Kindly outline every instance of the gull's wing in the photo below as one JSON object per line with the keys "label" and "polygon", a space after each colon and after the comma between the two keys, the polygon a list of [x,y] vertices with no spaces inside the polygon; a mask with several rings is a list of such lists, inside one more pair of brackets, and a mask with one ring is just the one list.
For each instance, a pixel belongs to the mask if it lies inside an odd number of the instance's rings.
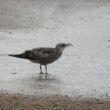
{"label": "gull's wing", "polygon": [[38,60],[38,61],[47,59],[53,57],[55,57],[56,52],[55,48],[35,48],[31,50],[26,50],[24,53],[20,54],[16,54],[12,55],[14,54],[9,54],[9,56],[13,56],[14,57],[27,59],[32,60]]}
{"label": "gull's wing", "polygon": [[43,59],[48,58],[55,55],[56,51],[54,48],[34,48],[34,49],[27,51],[24,52],[24,56],[28,58],[26,59],[35,60],[39,60]]}

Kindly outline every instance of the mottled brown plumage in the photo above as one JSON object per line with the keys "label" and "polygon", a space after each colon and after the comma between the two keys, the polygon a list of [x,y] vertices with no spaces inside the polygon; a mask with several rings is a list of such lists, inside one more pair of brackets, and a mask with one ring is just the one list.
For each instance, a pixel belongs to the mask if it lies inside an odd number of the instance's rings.
{"label": "mottled brown plumage", "polygon": [[31,61],[32,62],[41,64],[40,65],[40,69],[42,74],[42,69],[41,65],[45,65],[46,72],[47,74],[47,64],[49,64],[55,61],[59,58],[60,58],[65,47],[71,46],[71,44],[68,44],[60,43],[58,44],[57,44],[55,48],[35,48],[31,50],[27,50],[23,53],[22,54],[8,55],[11,56],[21,58],[27,59]]}

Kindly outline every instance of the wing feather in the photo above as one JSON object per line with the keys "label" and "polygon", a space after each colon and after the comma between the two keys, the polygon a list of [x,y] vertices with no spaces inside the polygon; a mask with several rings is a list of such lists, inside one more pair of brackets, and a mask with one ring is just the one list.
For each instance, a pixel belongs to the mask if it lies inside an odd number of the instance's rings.
{"label": "wing feather", "polygon": [[[45,59],[50,57],[54,55],[55,53],[55,49],[53,48],[36,48],[31,50],[30,50],[29,54],[29,58],[35,60]],[[26,52],[25,51],[25,53],[26,53]]]}

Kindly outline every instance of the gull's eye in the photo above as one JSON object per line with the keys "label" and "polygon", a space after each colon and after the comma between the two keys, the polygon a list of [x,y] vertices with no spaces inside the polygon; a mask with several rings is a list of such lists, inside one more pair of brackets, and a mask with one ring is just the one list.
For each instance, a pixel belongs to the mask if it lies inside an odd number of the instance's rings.
{"label": "gull's eye", "polygon": [[60,46],[65,47],[65,44],[63,44]]}

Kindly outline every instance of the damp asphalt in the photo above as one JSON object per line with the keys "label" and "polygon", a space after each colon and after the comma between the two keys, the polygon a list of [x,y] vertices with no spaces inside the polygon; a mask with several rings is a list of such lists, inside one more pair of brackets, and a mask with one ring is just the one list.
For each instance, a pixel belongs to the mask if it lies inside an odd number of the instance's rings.
{"label": "damp asphalt", "polygon": [[[64,95],[75,96],[104,97],[108,97],[110,94],[110,41],[110,4],[109,0],[47,0],[33,0],[29,1],[25,0],[21,1],[15,0],[0,0],[0,61],[0,90],[3,91],[14,92],[28,94],[42,95],[59,94]],[[65,49],[61,58],[52,64],[48,65],[48,74],[39,74],[40,70],[39,65],[23,59],[15,58],[7,56],[6,54],[14,54],[21,53],[27,50],[37,47],[53,47],[60,42],[71,43],[75,46]],[[44,67],[42,71],[45,71]]]}

